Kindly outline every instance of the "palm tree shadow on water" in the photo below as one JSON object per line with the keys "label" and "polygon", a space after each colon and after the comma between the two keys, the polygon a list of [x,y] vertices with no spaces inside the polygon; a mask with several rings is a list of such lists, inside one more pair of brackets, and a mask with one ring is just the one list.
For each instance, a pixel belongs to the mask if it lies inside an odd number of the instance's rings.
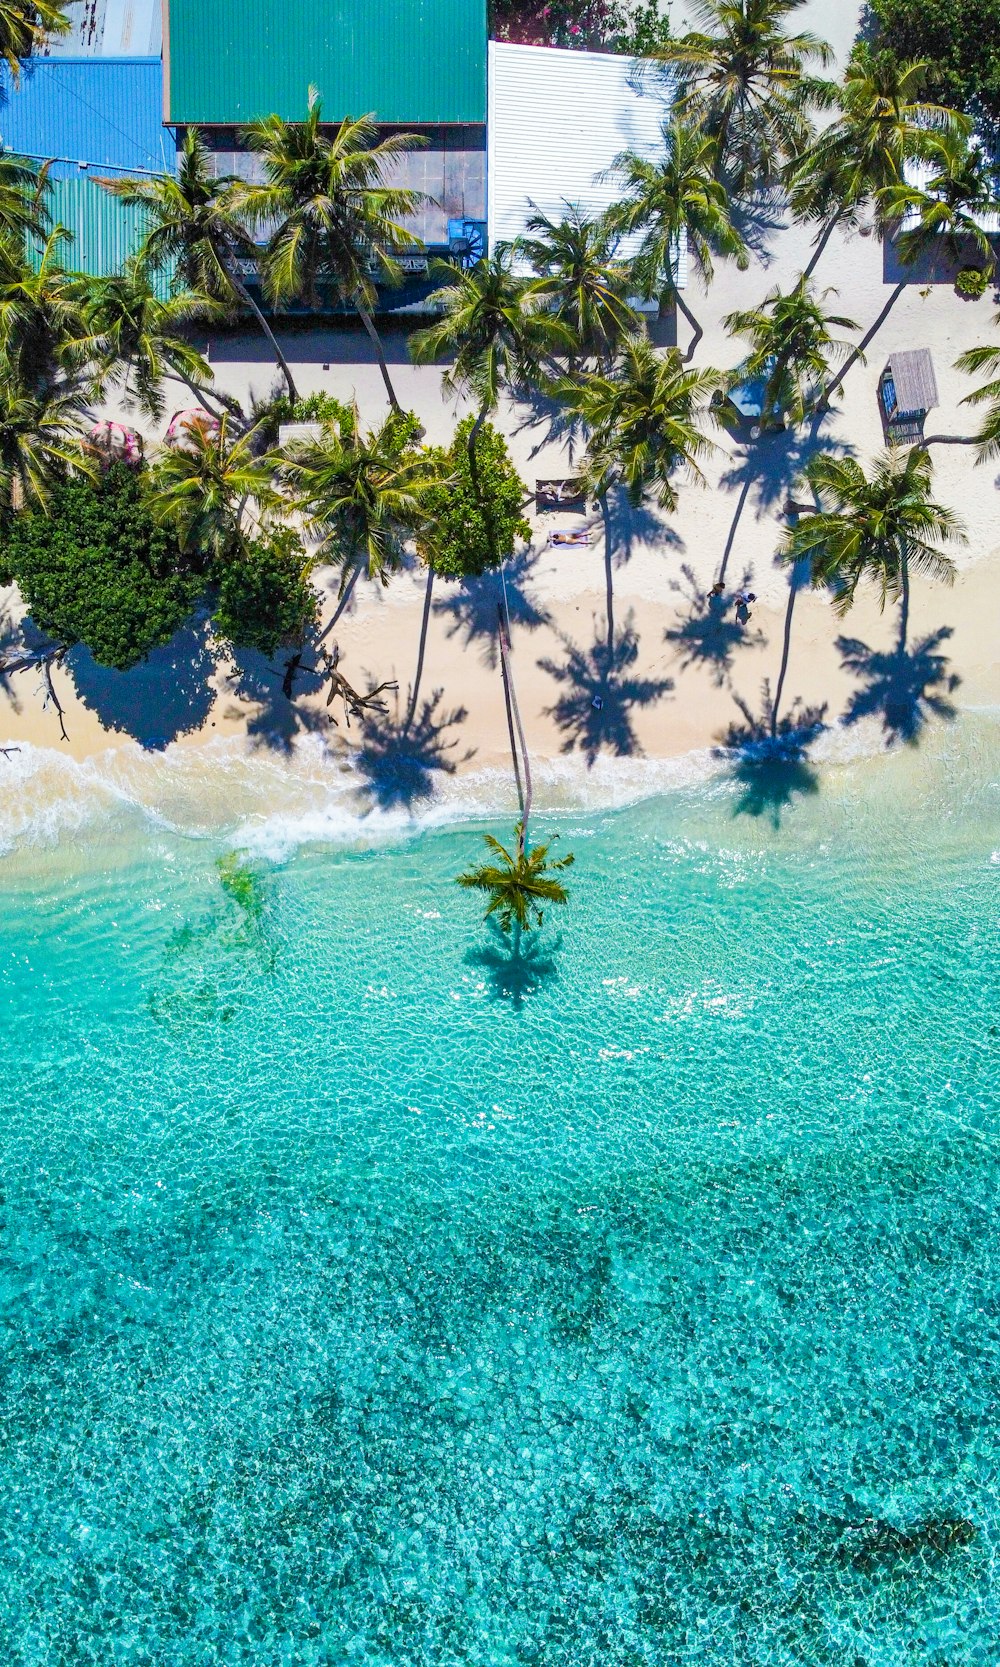
{"label": "palm tree shadow on water", "polygon": [[767,678],[762,685],[761,710],[759,716],[739,697],[734,697],[744,721],[731,724],[715,751],[715,756],[728,762],[730,779],[740,790],[734,804],[733,816],[767,817],[776,831],[781,825],[782,814],[798,799],[819,793],[819,776],[807,753],[811,744],[826,727],[826,706],[808,707],[796,699],[786,716],[775,722],[774,698]]}
{"label": "palm tree shadow on water", "polygon": [[547,943],[540,932],[523,933],[516,929],[509,938],[493,919],[487,919],[486,925],[490,935],[490,942],[469,949],[464,957],[466,965],[482,973],[486,987],[494,1000],[510,1002],[515,1011],[520,1011],[526,999],[533,996],[544,984],[559,976],[555,956],[563,945],[561,933]]}
{"label": "palm tree shadow on water", "polygon": [[631,673],[638,656],[639,641],[630,612],[620,633],[610,640],[598,636],[589,650],[578,646],[567,636],[560,635],[566,658],[560,663],[545,658],[537,664],[566,690],[547,710],[545,714],[552,717],[563,734],[561,749],[565,754],[576,749],[582,751],[590,768],[604,749],[617,757],[641,755],[642,751],[633,727],[632,708],[652,705],[675,688],[672,678],[640,678]]}
{"label": "palm tree shadow on water", "polygon": [[[464,581],[445,596],[433,601],[433,612],[450,620],[446,634],[451,637],[461,634],[463,647],[481,646],[483,663],[492,670],[498,665],[497,607],[502,595],[501,579],[494,571],[477,579]],[[503,581],[511,625],[532,632],[550,623],[550,614],[534,600],[526,587],[537,557],[530,547],[509,556],[504,565]]]}
{"label": "palm tree shadow on water", "polygon": [[474,756],[475,748],[469,747],[455,757],[459,737],[448,738],[447,732],[466,721],[466,708],[457,707],[448,712],[440,711],[444,690],[438,688],[422,702],[410,721],[400,715],[398,701],[395,719],[365,718],[360,745],[352,757],[356,768],[364,779],[362,793],[370,808],[408,810],[433,798],[442,775],[452,775]]}
{"label": "palm tree shadow on water", "polygon": [[953,721],[958,711],[949,697],[962,683],[958,674],[949,671],[950,661],[940,648],[953,636],[953,629],[945,625],[908,648],[903,634],[893,649],[881,652],[854,638],[840,637],[836,643],[844,668],[861,682],[849,700],[842,721],[849,726],[871,716],[880,718],[887,745],[900,742],[916,747],[930,718]]}

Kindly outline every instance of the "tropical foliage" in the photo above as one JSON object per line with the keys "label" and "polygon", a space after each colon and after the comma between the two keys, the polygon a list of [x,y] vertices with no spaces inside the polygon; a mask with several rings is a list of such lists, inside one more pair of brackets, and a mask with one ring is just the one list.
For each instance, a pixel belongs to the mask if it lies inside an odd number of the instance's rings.
{"label": "tropical foliage", "polygon": [[557,222],[537,212],[530,217],[517,249],[535,272],[534,295],[543,299],[557,321],[571,332],[575,348],[584,356],[606,357],[622,338],[637,331],[640,320],[628,300],[632,277],[630,264],[616,257],[618,239],[608,226],[587,218],[581,209],[568,204],[563,218]]}
{"label": "tropical foliage", "polygon": [[140,477],[121,464],[112,466],[99,481],[67,480],[53,488],[46,513],[36,509],[13,517],[6,526],[0,565],[0,579],[17,583],[35,625],[60,645],[84,644],[101,664],[121,670],[133,665],[153,647],[167,642],[190,616],[207,583],[203,573],[185,559],[175,538],[158,526],[149,511]]}
{"label": "tropical foliage", "polygon": [[[975,407],[986,406],[987,410],[975,437],[977,448],[977,460],[981,463],[995,460],[1000,454],[1000,345],[991,344],[976,347],[961,354],[956,367],[970,374],[986,373],[991,379],[965,397],[963,403]],[[995,317],[995,323],[1000,325],[1000,313]]]}
{"label": "tropical foliage", "polygon": [[932,465],[927,451],[916,446],[907,452],[888,452],[876,460],[869,475],[856,460],[821,453],[808,466],[804,475],[820,506],[814,513],[803,514],[785,538],[784,553],[786,560],[808,562],[812,586],[833,588],[835,609],[842,614],[849,609],[863,580],[875,584],[882,604],[905,597],[911,572],[919,571],[950,584],[956,568],[945,547],[965,539],[960,519],[931,496]]}
{"label": "tropical foliage", "polygon": [[803,0],[697,0],[689,9],[701,26],[667,43],[660,54],[679,77],[678,115],[695,124],[717,144],[720,165],[732,185],[742,193],[756,190],[777,178],[782,162],[800,154],[811,137],[810,106],[827,100],[830,91],[812,72],[828,65],[833,55],[827,43],[807,31],[790,33],[785,25]]}
{"label": "tropical foliage", "polygon": [[66,14],[71,0],[0,0],[0,56],[5,61],[16,85],[20,78],[20,60],[28,57],[38,48],[43,47],[48,36],[64,34],[70,29],[70,21]]}
{"label": "tropical foliage", "polygon": [[524,517],[525,487],[514,466],[504,437],[488,423],[483,424],[476,441],[477,480],[473,481],[468,442],[474,419],[468,417],[458,425],[450,448],[432,448],[424,454],[430,480],[422,499],[422,520],[416,535],[417,549],[434,573],[453,578],[475,577],[513,554],[517,541],[530,538],[531,527]]}
{"label": "tropical foliage", "polygon": [[269,535],[246,540],[238,560],[223,564],[219,575],[218,602],[212,619],[216,634],[236,647],[253,649],[270,658],[282,644],[300,641],[309,625],[316,620],[318,597],[308,578],[308,559],[294,530],[286,527],[273,529]]}
{"label": "tropical foliage", "polygon": [[565,398],[581,418],[590,436],[585,473],[587,481],[594,494],[600,496],[621,485],[636,505],[649,493],[663,508],[674,509],[677,503],[676,472],[684,467],[693,477],[700,477],[699,463],[714,448],[702,425],[715,419],[709,400],[718,385],[717,373],[686,368],[675,348],[660,356],[644,337],[631,337],[611,371],[590,376],[580,385],[566,387]]}
{"label": "tropical foliage", "polygon": [[787,295],[775,287],[758,308],[731,313],[724,322],[731,333],[747,337],[752,345],[748,357],[733,375],[733,383],[755,378],[764,381],[760,426],[764,430],[786,422],[799,423],[822,402],[824,380],[832,361],[845,357],[849,345],[831,334],[833,329],[857,330],[855,322],[845,316],[824,312],[826,297],[837,292],[828,290],[816,295],[804,275]]}
{"label": "tropical foliage", "polygon": [[460,875],[457,882],[461,887],[482,892],[489,898],[484,919],[495,917],[503,932],[528,931],[543,926],[545,906],[562,906],[568,902],[568,893],[558,875],[574,863],[572,853],[556,861],[549,857],[551,841],[528,849],[521,844],[519,827],[517,849],[512,853],[491,835],[483,835],[490,857],[486,862]]}
{"label": "tropical foliage", "polygon": [[929,96],[960,109],[982,109],[995,118],[1000,117],[1000,0],[870,0],[868,12],[878,45],[901,61],[923,60],[927,65],[927,88]]}

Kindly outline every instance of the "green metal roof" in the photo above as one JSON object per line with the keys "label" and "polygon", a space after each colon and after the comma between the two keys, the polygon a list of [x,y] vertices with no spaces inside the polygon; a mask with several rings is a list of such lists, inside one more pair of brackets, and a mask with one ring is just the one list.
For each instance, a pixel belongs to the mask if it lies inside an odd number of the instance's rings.
{"label": "green metal roof", "polygon": [[[72,235],[72,242],[61,244],[59,259],[65,267],[94,276],[109,276],[121,270],[127,257],[138,250],[144,233],[144,214],[137,205],[126,203],[102,190],[93,178],[80,174],[51,180],[47,205],[53,226],[61,223]],[[165,272],[157,275],[153,286],[162,299],[169,295],[170,275]]]}
{"label": "green metal roof", "polygon": [[309,85],[319,88],[325,118],[333,122],[371,112],[384,124],[483,124],[486,120],[487,0],[208,0],[166,0],[164,116],[168,124],[238,125],[275,112],[288,121],[304,117]]}

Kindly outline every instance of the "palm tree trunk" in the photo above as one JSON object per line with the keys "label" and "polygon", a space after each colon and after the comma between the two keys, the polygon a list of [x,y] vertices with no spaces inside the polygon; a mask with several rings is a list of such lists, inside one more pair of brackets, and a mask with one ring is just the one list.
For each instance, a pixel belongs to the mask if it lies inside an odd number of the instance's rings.
{"label": "palm tree trunk", "polygon": [[904,553],[901,562],[901,604],[899,652],[901,656],[906,652],[910,606],[910,588],[908,560]]}
{"label": "palm tree trunk", "polygon": [[415,715],[424,662],[431,606],[434,577],[434,568],[428,565],[427,577],[418,652],[417,664],[411,696],[403,730],[404,735],[408,733]]}
{"label": "palm tree trunk", "polygon": [[754,477],[749,472],[737,503],[717,577],[719,583],[724,583],[728,562],[730,558],[736,534]]}
{"label": "palm tree trunk", "polygon": [[789,662],[792,623],[796,596],[799,588],[800,563],[796,563],[791,572],[789,580],[789,592],[784,625],[782,657],[772,705],[770,727],[771,739],[776,737],[780,705]]}
{"label": "palm tree trunk", "polygon": [[401,414],[401,408],[390,378],[381,339],[370,314],[366,308],[358,304],[357,310],[367,333],[375,350],[380,371],[392,409],[395,414]]}
{"label": "palm tree trunk", "polygon": [[263,313],[240,278],[224,259],[219,259],[227,278],[240,300],[253,314],[270,344],[287,385],[289,397],[293,405],[297,403],[299,398],[290,368],[274,335]]}
{"label": "palm tree trunk", "polygon": [[675,288],[673,292],[677,306],[689,324],[693,333],[692,340],[687,351],[683,356],[682,362],[686,364],[690,363],[704,334],[703,327],[684,301],[678,289]]}
{"label": "palm tree trunk", "polygon": [[613,657],[614,629],[614,604],[611,527],[609,510],[606,491],[599,498],[604,525],[606,602],[607,630],[608,674],[610,674]]}
{"label": "palm tree trunk", "polygon": [[907,286],[908,280],[904,278],[895,287],[889,299],[867,333],[852,351],[840,372],[824,390],[820,402],[820,408],[827,406],[834,393],[840,387],[848,372],[862,356],[888,317],[897,300]]}
{"label": "palm tree trunk", "polygon": [[479,411],[470,430],[467,443],[471,483],[482,512],[492,566],[499,566],[500,562],[492,513],[492,508],[487,498],[483,494],[478,466],[477,441],[488,412],[488,405],[484,402]]}
{"label": "palm tree trunk", "polygon": [[832,217],[828,220],[814,246],[813,252],[804,270],[803,276],[808,280],[814,271],[822,255],[833,232],[843,217],[844,209],[838,209]]}
{"label": "palm tree trunk", "polygon": [[[517,781],[521,815],[518,836],[519,855],[524,856],[525,852],[532,797],[532,784],[528,751],[509,662],[509,621],[505,592],[503,607],[498,609],[498,619],[501,665],[515,773]],[[523,788],[517,761],[517,752],[513,742],[515,729],[520,749],[523,767]]]}
{"label": "palm tree trunk", "polygon": [[348,605],[361,572],[361,566],[356,563],[349,578],[344,584],[339,596],[337,606],[330,620],[320,633],[316,641],[321,644],[333,629]]}

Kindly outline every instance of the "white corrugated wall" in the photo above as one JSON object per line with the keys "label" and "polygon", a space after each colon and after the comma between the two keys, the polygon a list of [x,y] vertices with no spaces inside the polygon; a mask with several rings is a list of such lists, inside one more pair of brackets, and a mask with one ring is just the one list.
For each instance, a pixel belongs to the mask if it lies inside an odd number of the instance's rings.
{"label": "white corrugated wall", "polygon": [[[669,113],[672,88],[658,65],[615,55],[493,42],[489,45],[488,134],[488,226],[490,247],[518,236],[534,208],[558,220],[567,202],[579,206],[594,217],[611,205],[617,194],[615,184],[597,178],[621,151],[629,148],[651,158],[662,150],[662,123]],[[686,284],[686,251],[681,251],[679,283]]]}

